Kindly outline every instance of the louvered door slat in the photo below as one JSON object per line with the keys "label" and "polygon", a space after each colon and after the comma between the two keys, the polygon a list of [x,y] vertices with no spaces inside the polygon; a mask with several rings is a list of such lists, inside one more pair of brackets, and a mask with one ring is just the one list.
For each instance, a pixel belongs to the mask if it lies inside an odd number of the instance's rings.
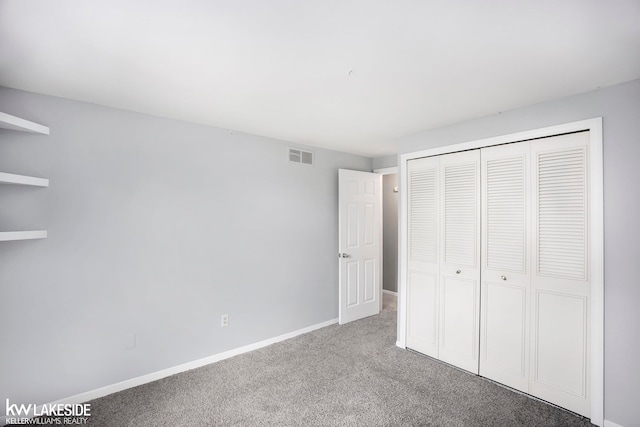
{"label": "louvered door slat", "polygon": [[528,391],[529,346],[528,341],[530,324],[528,307],[529,297],[529,245],[530,216],[528,212],[530,190],[529,166],[530,148],[527,142],[504,146],[485,148],[481,150],[482,162],[483,244],[482,259],[480,374],[522,391]]}
{"label": "louvered door slat", "polygon": [[538,275],[580,280],[586,280],[586,154],[584,148],[578,148],[539,153],[537,157],[538,179],[537,195],[538,203]]}
{"label": "louvered door slat", "polygon": [[529,392],[585,416],[589,416],[589,378],[588,374],[590,359],[588,346],[589,328],[589,308],[590,291],[588,257],[588,166],[587,149],[589,142],[589,134],[584,132],[542,139],[531,142],[534,183],[534,205],[532,210],[535,220],[536,240],[532,279],[532,299],[531,372]]}
{"label": "louvered door slat", "polygon": [[437,262],[437,237],[436,220],[437,216],[436,205],[436,168],[420,169],[414,170],[409,173],[409,251],[409,255],[412,260],[433,263]]}
{"label": "louvered door slat", "polygon": [[439,162],[437,157],[409,160],[407,169],[408,207],[408,240],[409,256],[407,280],[407,329],[406,342],[408,347],[433,357],[438,357],[438,286],[439,280],[438,249],[439,200],[438,202]]}
{"label": "louvered door slat", "polygon": [[493,159],[486,162],[486,176],[484,184],[486,188],[486,221],[487,257],[486,261],[488,268],[525,273],[525,174],[524,156],[519,155],[505,159]]}
{"label": "louvered door slat", "polygon": [[477,232],[476,210],[477,198],[477,163],[468,163],[467,164],[447,166],[444,169],[444,262],[463,266],[475,266],[477,254],[476,250]]}
{"label": "louvered door slat", "polygon": [[440,297],[439,301],[440,315],[439,359],[478,374],[478,360],[480,277],[479,259],[480,225],[480,193],[480,150],[469,151],[445,155],[440,157],[440,172],[441,182],[439,188],[442,196],[440,236],[442,240],[440,266]]}

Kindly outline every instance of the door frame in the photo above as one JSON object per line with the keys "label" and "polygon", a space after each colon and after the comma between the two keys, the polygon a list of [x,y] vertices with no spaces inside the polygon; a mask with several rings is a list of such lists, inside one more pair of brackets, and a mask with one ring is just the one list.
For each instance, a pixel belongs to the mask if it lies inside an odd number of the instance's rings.
{"label": "door frame", "polygon": [[603,150],[602,117],[595,118],[488,138],[427,149],[400,155],[398,175],[399,185],[399,264],[398,303],[397,310],[398,320],[396,345],[401,348],[406,348],[407,278],[408,246],[408,198],[406,182],[407,178],[407,162],[413,159],[516,142],[568,133],[588,130],[590,134],[589,150],[588,154],[590,167],[589,183],[590,199],[590,232],[591,247],[590,251],[591,279],[591,333],[590,340],[591,368],[590,374],[591,388],[590,410],[592,423],[602,427],[604,420],[604,232],[603,171]]}

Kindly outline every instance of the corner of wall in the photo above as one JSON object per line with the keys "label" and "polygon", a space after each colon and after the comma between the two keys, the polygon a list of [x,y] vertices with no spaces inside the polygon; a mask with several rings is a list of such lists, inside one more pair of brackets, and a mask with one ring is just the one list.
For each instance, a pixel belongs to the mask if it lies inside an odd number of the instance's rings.
{"label": "corner of wall", "polygon": [[398,163],[398,157],[396,153],[391,155],[377,157],[372,159],[372,170],[390,167],[397,167]]}

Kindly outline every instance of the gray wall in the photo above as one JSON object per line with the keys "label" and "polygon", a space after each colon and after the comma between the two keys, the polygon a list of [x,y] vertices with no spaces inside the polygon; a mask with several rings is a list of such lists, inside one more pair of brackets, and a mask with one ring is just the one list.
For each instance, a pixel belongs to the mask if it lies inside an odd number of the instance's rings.
{"label": "gray wall", "polygon": [[396,167],[398,164],[398,157],[396,153],[391,155],[374,158],[373,157],[372,164],[373,169],[378,169],[390,167]]}
{"label": "gray wall", "polygon": [[605,419],[627,427],[640,425],[640,406],[637,401],[637,386],[640,382],[640,335],[637,331],[640,321],[640,261],[640,225],[638,218],[640,211],[640,191],[637,187],[640,182],[640,79],[627,83],[575,96],[419,133],[398,140],[400,152],[404,153],[570,122],[602,116],[604,133],[605,300]]}
{"label": "gray wall", "polygon": [[[372,171],[369,158],[315,148],[316,166],[287,163],[290,143],[52,97],[0,88],[0,110],[50,126],[50,137],[0,129],[0,171],[51,178],[50,189],[0,185],[0,230],[49,229],[49,239],[0,243],[0,398],[19,403],[44,403],[201,358],[336,318],[338,313],[337,211],[338,207],[338,168]],[[130,333],[137,336],[137,348],[126,351]],[[220,315],[229,313],[230,326],[220,329]]]}
{"label": "gray wall", "polygon": [[392,190],[398,186],[398,174],[385,174],[383,177],[383,289],[395,292],[397,292],[398,264],[398,194]]}

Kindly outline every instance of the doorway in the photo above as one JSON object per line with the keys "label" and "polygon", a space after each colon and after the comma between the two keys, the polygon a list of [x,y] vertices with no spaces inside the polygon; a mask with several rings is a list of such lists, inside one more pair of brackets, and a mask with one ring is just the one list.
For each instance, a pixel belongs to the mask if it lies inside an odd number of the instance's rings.
{"label": "doorway", "polygon": [[382,225],[383,242],[382,273],[382,309],[397,311],[398,271],[398,208],[399,196],[398,173],[397,167],[389,167],[391,168],[377,169],[374,172],[382,175],[382,202],[383,206]]}

